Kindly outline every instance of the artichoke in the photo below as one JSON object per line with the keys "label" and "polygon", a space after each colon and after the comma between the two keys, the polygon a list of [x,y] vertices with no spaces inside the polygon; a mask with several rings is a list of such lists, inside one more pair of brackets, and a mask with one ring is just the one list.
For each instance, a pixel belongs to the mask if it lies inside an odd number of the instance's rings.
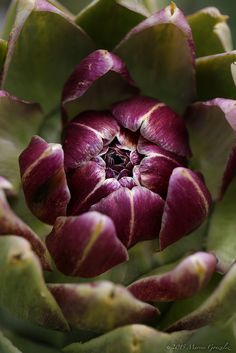
{"label": "artichoke", "polygon": [[54,0],[15,0],[10,6],[0,42],[0,64],[1,80],[0,103],[0,274],[0,352],[7,353],[21,352],[116,353],[176,352],[197,350],[214,352],[236,349],[234,300],[236,292],[236,248],[235,244],[236,156],[235,132],[236,128],[236,53],[232,49],[231,36],[226,17],[213,7],[203,9],[187,17],[174,3],[151,14],[152,1],[100,0],[89,2],[76,15],[61,3]]}

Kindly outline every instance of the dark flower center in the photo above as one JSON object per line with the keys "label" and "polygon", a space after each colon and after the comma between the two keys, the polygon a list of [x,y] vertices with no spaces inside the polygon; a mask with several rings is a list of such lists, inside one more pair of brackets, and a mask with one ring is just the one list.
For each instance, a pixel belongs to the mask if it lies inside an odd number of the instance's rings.
{"label": "dark flower center", "polygon": [[114,177],[118,179],[122,177],[123,176],[131,176],[132,174],[132,165],[130,162],[130,151],[127,151],[120,148],[115,144],[114,145],[109,147],[108,151],[106,153],[103,157],[106,163],[106,177],[108,178],[112,178]]}
{"label": "dark flower center", "polygon": [[[106,177],[109,178],[114,178],[119,179],[124,176],[132,176],[132,173],[133,167],[136,163],[132,157],[132,155],[136,153],[138,156],[138,153],[133,151],[127,150],[123,148],[120,147],[118,143],[115,142],[111,145],[110,145],[107,151],[103,156],[103,158],[106,163]],[[137,160],[140,158],[136,158]]]}

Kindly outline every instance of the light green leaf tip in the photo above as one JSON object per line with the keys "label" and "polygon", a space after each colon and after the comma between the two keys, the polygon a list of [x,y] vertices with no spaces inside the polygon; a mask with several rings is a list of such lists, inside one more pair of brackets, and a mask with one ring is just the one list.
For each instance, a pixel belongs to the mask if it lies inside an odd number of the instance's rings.
{"label": "light green leaf tip", "polygon": [[21,319],[30,321],[48,328],[60,330],[68,330],[68,325],[64,318],[60,309],[52,296],[48,290],[44,282],[42,271],[39,261],[31,249],[29,243],[22,238],[14,236],[7,236],[0,238],[0,251],[1,255],[0,260],[0,280],[1,284],[0,299],[0,304],[6,308],[16,316]]}
{"label": "light green leaf tip", "polygon": [[[227,23],[228,16],[222,15],[218,9],[214,7],[207,7],[187,17],[189,23],[191,27],[194,41],[196,49],[196,56],[198,57],[216,54],[221,53],[226,51],[230,51],[233,49],[232,42],[231,33]],[[203,39],[206,38],[206,40]]]}

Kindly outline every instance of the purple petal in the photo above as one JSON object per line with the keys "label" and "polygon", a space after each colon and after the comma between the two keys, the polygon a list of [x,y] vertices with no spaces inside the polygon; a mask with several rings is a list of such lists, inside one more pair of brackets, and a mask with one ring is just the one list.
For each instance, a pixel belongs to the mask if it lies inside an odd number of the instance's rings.
{"label": "purple petal", "polygon": [[63,146],[65,154],[65,164],[66,168],[76,168],[81,163],[89,160],[105,153],[107,148],[106,147],[116,136],[119,131],[119,125],[109,112],[99,112],[89,111],[91,112],[82,113],[66,125],[64,132],[64,141]]}
{"label": "purple petal", "polygon": [[183,260],[175,267],[167,272],[161,273],[153,274],[147,277],[145,277],[131,284],[128,288],[135,297],[143,301],[152,302],[165,302],[188,298],[191,297],[203,288],[208,283],[216,269],[216,265],[217,261],[214,255],[202,252],[198,252],[187,257]]}
{"label": "purple petal", "polygon": [[139,166],[139,180],[141,185],[162,196],[162,197],[166,197],[168,187],[169,179],[171,175],[174,168],[181,166],[177,161],[165,155],[156,155],[143,158]]}
{"label": "purple petal", "polygon": [[163,103],[147,97],[136,97],[114,105],[112,111],[113,115],[119,123],[127,129],[134,131],[140,130],[142,136],[149,141],[158,145],[169,151],[181,156],[190,156],[191,154],[188,142],[188,136],[186,128],[182,119],[173,111]]}
{"label": "purple petal", "polygon": [[130,190],[127,188],[122,188],[114,192],[107,197],[103,199],[91,208],[91,210],[96,210],[109,216],[113,221],[116,227],[118,237],[126,247],[130,247],[136,244],[137,242],[150,239],[157,237],[160,229],[160,223],[163,210],[164,202],[160,197],[160,196],[142,187],[137,186]]}
{"label": "purple petal", "polygon": [[136,96],[138,97],[131,98],[113,105],[112,112],[113,115],[120,125],[121,124],[125,128],[134,132],[138,130],[141,126],[146,117],[150,115],[152,111],[158,108],[158,106],[163,104],[158,101],[158,100],[147,97]]}
{"label": "purple petal", "polygon": [[101,137],[98,133],[86,126],[75,122],[70,122],[66,127],[64,131],[63,146],[65,157],[65,168],[68,169],[73,168],[77,168],[80,164],[98,156],[103,149],[103,141]]}
{"label": "purple petal", "polygon": [[50,266],[47,261],[46,256],[46,249],[44,245],[35,233],[13,212],[8,203],[4,192],[8,192],[12,190],[11,185],[4,177],[0,177],[0,236],[12,234],[17,235],[29,241],[33,249],[38,256],[41,262],[42,266],[44,270],[51,270]]}
{"label": "purple petal", "polygon": [[135,150],[133,151],[131,151],[130,156],[130,161],[132,164],[133,165],[138,165],[140,162],[142,158],[141,157],[139,153]]}
{"label": "purple petal", "polygon": [[104,167],[101,166],[94,161],[90,161],[81,165],[81,166],[75,169],[71,177],[70,176],[68,181],[71,194],[71,199],[68,208],[68,214],[73,215],[78,214],[78,210],[80,209],[82,204],[86,202],[89,197],[91,193],[93,193],[95,188],[103,183],[106,175]]}
{"label": "purple petal", "polygon": [[182,119],[173,111],[168,107],[164,105],[160,105],[157,109],[152,112],[144,121],[141,127],[140,131],[142,136],[146,139],[160,146],[169,151],[181,156],[191,156],[191,153],[188,142],[188,135],[187,130]]}
{"label": "purple petal", "polygon": [[162,224],[160,234],[160,247],[162,250],[179,239],[193,231],[196,228],[203,222],[208,215],[211,202],[211,197],[201,177],[189,169],[180,167],[174,169],[169,181],[169,186],[162,220]]}
{"label": "purple petal", "polygon": [[123,177],[119,179],[119,182],[122,187],[127,187],[125,188],[131,189],[136,186],[137,186],[137,185],[132,177]]}
{"label": "purple petal", "polygon": [[71,193],[71,199],[68,208],[68,215],[77,215],[88,210],[93,204],[98,202],[102,198],[107,196],[114,191],[121,187],[119,182],[115,179],[112,178],[105,180],[106,174],[105,169],[93,161],[91,161],[84,164],[77,168],[69,179],[69,185]]}
{"label": "purple petal", "polygon": [[96,276],[106,271],[116,265],[128,259],[128,254],[125,248],[117,237],[114,225],[110,218],[97,212],[88,212],[80,216],[68,217],[61,217],[57,218],[52,231],[48,236],[46,240],[47,247],[52,256],[59,271],[67,275],[73,276],[90,277]]}
{"label": "purple petal", "polygon": [[138,131],[138,133],[134,133],[129,130],[122,127],[121,127],[116,137],[119,142],[120,146],[120,148],[126,149],[132,151],[136,149],[137,143],[140,135]]}
{"label": "purple petal", "polygon": [[[128,95],[132,94],[137,93],[137,89],[134,84],[123,61],[116,55],[105,50],[97,50],[89,55],[79,63],[69,78],[64,87],[63,91],[62,100],[62,104],[64,113],[66,113],[66,107],[68,103],[74,102],[82,99],[83,95],[88,94],[89,89],[100,79],[109,73],[114,73],[119,75],[123,82],[124,89]],[[109,98],[109,86],[108,86],[107,94]],[[98,94],[102,93],[101,92],[101,86],[99,91],[98,89]],[[81,107],[83,107],[83,104],[81,100]]]}
{"label": "purple petal", "polygon": [[141,136],[140,137],[138,141],[137,148],[138,153],[142,154],[146,156],[165,155],[165,156],[170,158],[181,164],[185,166],[187,165],[187,159],[169,151],[145,139]]}
{"label": "purple petal", "polygon": [[100,135],[104,142],[104,145],[108,145],[116,136],[120,130],[119,126],[117,122],[110,113],[106,112],[100,112],[91,111],[83,113],[82,113],[76,117],[73,121],[74,123],[78,123],[82,125],[84,125],[90,128]]}
{"label": "purple petal", "polygon": [[67,184],[64,168],[64,157],[61,145],[57,144],[49,144],[39,137],[33,137],[28,147],[22,153],[19,158],[20,168],[24,193],[28,206],[34,215],[44,222],[52,225],[58,216],[65,215],[68,203],[70,199],[70,193]]}

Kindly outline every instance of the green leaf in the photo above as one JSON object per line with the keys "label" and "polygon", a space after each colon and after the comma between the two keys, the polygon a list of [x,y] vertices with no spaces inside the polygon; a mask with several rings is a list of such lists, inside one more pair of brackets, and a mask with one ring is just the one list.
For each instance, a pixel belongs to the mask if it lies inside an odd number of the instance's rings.
{"label": "green leaf", "polygon": [[156,255],[155,250],[157,246],[156,241],[144,241],[146,242],[141,242],[137,244],[129,250],[129,261],[116,266],[103,274],[99,276],[99,280],[108,280],[118,284],[121,283],[126,286],[144,274],[148,272],[158,265],[158,261],[156,259]]}
{"label": "green leaf", "polygon": [[94,49],[93,43],[84,33],[79,27],[75,25],[69,17],[56,8],[44,1],[34,0],[19,0],[18,10],[16,20],[10,41],[6,61],[3,78],[3,87],[11,93],[24,99],[40,102],[46,114],[54,109],[59,104],[62,87],[66,79],[76,64],[90,52]]}
{"label": "green leaf", "polygon": [[[12,315],[9,311],[4,308],[0,307],[0,327],[4,327],[4,333],[8,338],[9,336],[8,332],[13,332],[22,337],[26,337],[30,340],[36,342],[40,342],[46,346],[50,346],[55,347],[60,349],[66,345],[76,341],[84,342],[89,340],[96,336],[96,334],[91,332],[79,330],[78,329],[69,331],[70,332],[52,330],[45,327],[41,327],[29,321],[21,320]],[[36,353],[33,349],[30,353]],[[10,338],[13,342],[15,341],[11,338]],[[38,352],[42,353],[42,350]]]}
{"label": "green leaf", "polygon": [[1,39],[0,40],[0,74],[3,69],[3,67],[5,60],[7,49],[7,42],[5,40]]}
{"label": "green leaf", "polygon": [[[189,23],[191,27],[194,41],[196,49],[196,56],[198,57],[216,54],[232,50],[232,42],[231,33],[227,23],[228,16],[222,15],[218,9],[214,7],[207,7],[187,17]],[[203,38],[207,38],[207,40],[203,40]]]}
{"label": "green leaf", "polygon": [[236,99],[236,89],[235,85],[236,79],[236,71],[234,67],[236,60],[236,51],[226,53],[213,55],[204,57],[197,59],[196,63],[197,77],[197,91],[199,100],[206,100],[218,97]]}
{"label": "green leaf", "polygon": [[95,0],[60,0],[61,3],[65,6],[72,12],[75,14],[79,13],[84,8],[88,6],[88,5],[94,1]]}
{"label": "green leaf", "polygon": [[186,107],[195,98],[195,75],[193,45],[191,31],[182,12],[172,2],[172,4],[141,23],[127,34],[127,35],[115,49],[115,52],[125,61],[132,76],[142,90],[142,94],[157,98],[163,101],[181,114]]}
{"label": "green leaf", "polygon": [[161,265],[169,263],[173,261],[175,261],[186,254],[186,253],[190,253],[194,251],[201,250],[203,247],[204,242],[204,238],[206,234],[207,223],[205,222],[198,228],[187,237],[182,238],[162,251],[156,252],[155,257],[156,261]]}
{"label": "green leaf", "polygon": [[236,264],[234,264],[220,282],[216,288],[199,307],[177,321],[172,325],[167,328],[168,331],[184,330],[186,329],[191,330],[199,328],[203,326],[210,325],[223,326],[235,319],[236,315],[234,308],[235,299],[236,293]]}
{"label": "green leaf", "polygon": [[110,50],[135,26],[147,17],[148,13],[146,9],[129,0],[97,0],[80,12],[76,19],[76,23],[86,31],[99,47]]}
{"label": "green leaf", "polygon": [[[7,332],[4,332],[7,338],[23,352],[21,353],[33,353],[31,352],[38,353],[61,353],[62,351],[58,349],[53,348],[44,344],[37,342],[35,342],[29,339],[16,334],[16,333],[5,331]],[[17,350],[12,352],[16,353],[21,352]]]}
{"label": "green leaf", "polygon": [[191,332],[180,332],[169,334],[157,331],[149,327],[141,325],[131,325],[116,329],[108,333],[83,344],[79,343],[75,343],[68,346],[64,349],[64,352],[69,353],[102,353],[100,352],[109,353],[132,353],[136,352],[141,353],[164,353],[168,352],[172,353],[176,351],[175,349],[171,350],[171,345],[181,343],[187,342],[192,334]]}
{"label": "green leaf", "polygon": [[150,323],[157,319],[158,311],[155,307],[138,300],[124,287],[112,283],[107,281],[102,281],[85,284],[50,284],[49,289],[56,300],[68,322],[73,327],[75,327],[96,332],[106,332],[123,325],[138,323]]}
{"label": "green leaf", "polygon": [[227,271],[236,259],[236,249],[235,236],[236,222],[235,211],[236,189],[236,178],[234,178],[222,201],[216,204],[210,221],[207,239],[207,250],[215,253],[219,261],[219,267],[223,272]]}
{"label": "green leaf", "polygon": [[0,90],[0,148],[1,152],[0,157],[0,174],[10,180],[17,189],[18,189],[20,181],[18,166],[18,157],[21,152],[27,145],[32,135],[36,134],[42,120],[42,113],[39,105],[22,101],[10,95],[6,92]]}
{"label": "green leaf", "polygon": [[12,0],[5,17],[3,28],[1,32],[1,35],[3,39],[8,40],[10,32],[11,32],[13,25],[15,21],[17,8],[18,4],[18,0]]}
{"label": "green leaf", "polygon": [[212,327],[208,326],[196,331],[185,346],[184,352],[189,353],[197,350],[196,346],[197,347],[204,347],[199,351],[204,352],[218,353],[220,351],[236,351],[236,345],[235,334],[232,325],[224,328],[220,328]]}
{"label": "green leaf", "polygon": [[169,1],[163,0],[140,0],[139,2],[143,3],[150,12],[150,13],[154,13],[159,10],[165,6],[169,3]]}
{"label": "green leaf", "polygon": [[192,162],[192,167],[202,172],[205,178],[206,183],[214,199],[221,197],[228,182],[224,177],[228,162],[229,157],[235,145],[235,135],[236,127],[234,121],[236,114],[236,101],[232,100],[218,98],[213,100],[205,102],[198,102],[192,105],[187,112],[186,117],[186,121],[189,132],[192,152],[193,154]]}
{"label": "green leaf", "polygon": [[45,285],[40,264],[36,256],[31,249],[30,244],[25,240],[19,237],[13,236],[7,236],[0,238],[0,250],[1,254],[0,261],[0,281],[1,285],[0,298],[0,303],[11,312],[18,317],[24,320],[27,320],[52,329],[68,330],[68,325],[64,318],[60,309]]}
{"label": "green leaf", "polygon": [[92,278],[84,278],[72,277],[66,276],[59,272],[51,272],[46,274],[47,282],[54,283],[85,283],[98,280],[105,281],[111,281],[116,284],[120,284],[121,283],[126,286],[141,276],[150,271],[160,263],[156,259],[156,255],[155,250],[157,246],[156,241],[145,241],[137,244],[129,250],[129,261],[120,264],[111,269],[104,273],[96,277]]}
{"label": "green leaf", "polygon": [[24,194],[22,188],[20,188],[19,192],[16,198],[13,198],[9,200],[12,208],[20,219],[24,221],[31,229],[33,229],[36,234],[43,239],[44,239],[45,235],[49,234],[51,230],[52,227],[42,222],[32,214],[28,207],[26,203]]}
{"label": "green leaf", "polygon": [[47,141],[50,142],[57,143],[61,143],[62,122],[61,116],[61,112],[59,107],[56,107],[55,109],[48,114],[43,116],[43,121],[39,129],[37,134]]}
{"label": "green leaf", "polygon": [[23,353],[14,346],[13,345],[6,337],[5,338],[1,332],[0,333],[0,352],[3,353]]}

